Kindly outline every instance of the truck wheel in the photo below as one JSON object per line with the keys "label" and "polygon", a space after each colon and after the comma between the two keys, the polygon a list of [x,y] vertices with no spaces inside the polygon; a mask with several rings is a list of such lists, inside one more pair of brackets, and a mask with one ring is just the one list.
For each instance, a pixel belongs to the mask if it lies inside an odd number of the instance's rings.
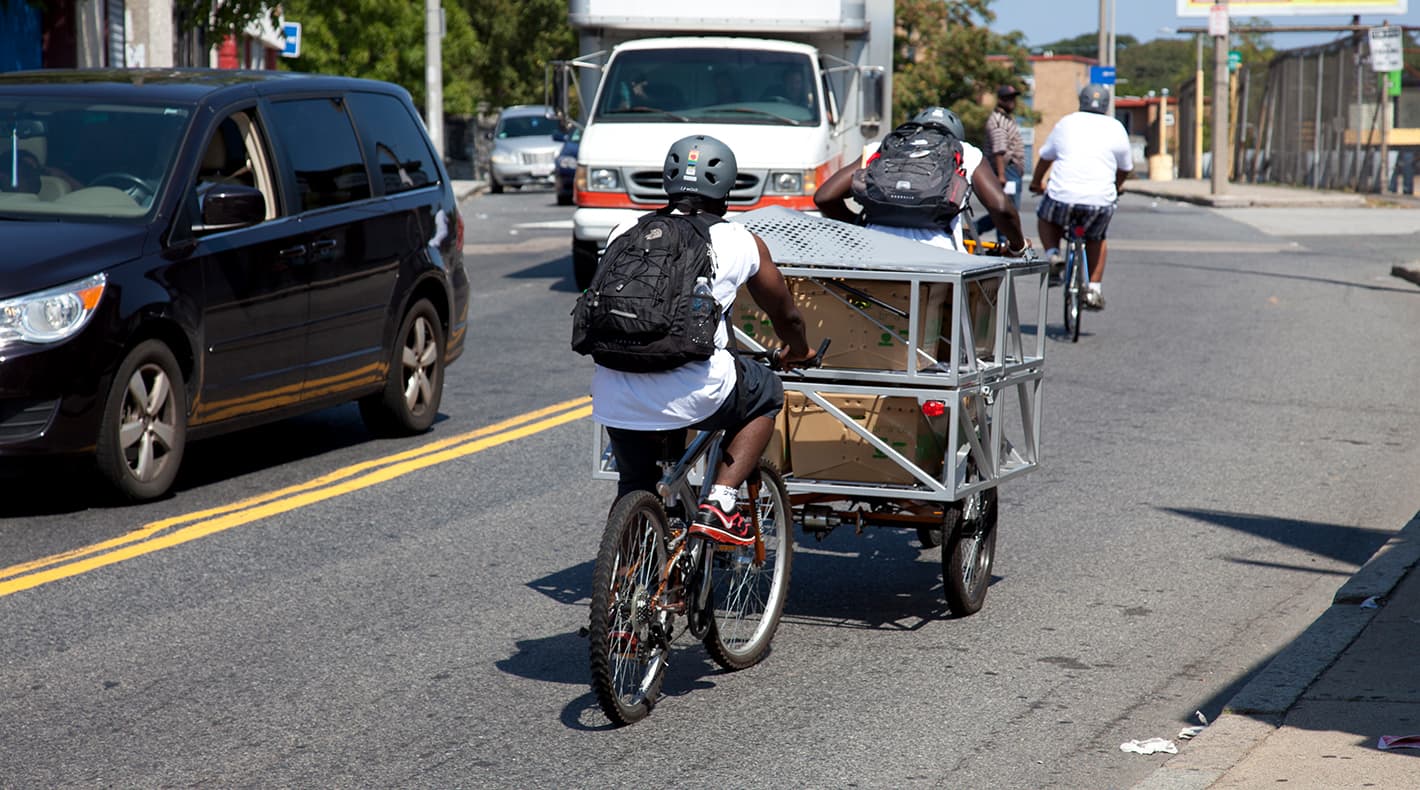
{"label": "truck wheel", "polygon": [[155,339],[141,342],[123,360],[109,388],[95,449],[95,458],[99,471],[126,498],[136,501],[152,500],[166,493],[175,479],[184,453],[187,415],[186,390],[180,369],[172,353],[164,343]]}
{"label": "truck wheel", "polygon": [[489,191],[494,194],[502,194],[504,191],[504,186],[498,180],[496,176],[490,173]]}
{"label": "truck wheel", "polygon": [[441,398],[444,348],[443,330],[436,311],[428,300],[420,298],[407,313],[396,337],[384,390],[359,400],[359,409],[366,426],[376,435],[391,436],[416,434],[427,430],[435,419]]}
{"label": "truck wheel", "polygon": [[598,263],[597,247],[596,242],[573,240],[572,258],[574,278],[578,292],[588,289],[590,285]]}

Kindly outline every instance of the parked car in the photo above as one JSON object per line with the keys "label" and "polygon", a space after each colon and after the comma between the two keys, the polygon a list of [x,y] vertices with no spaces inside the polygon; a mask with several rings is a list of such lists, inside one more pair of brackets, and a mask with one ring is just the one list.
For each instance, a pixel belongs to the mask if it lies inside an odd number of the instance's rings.
{"label": "parked car", "polygon": [[558,205],[572,205],[574,198],[574,186],[577,164],[577,158],[582,131],[581,125],[573,125],[570,131],[562,134],[563,142],[556,158],[556,198]]}
{"label": "parked car", "polygon": [[554,116],[552,108],[544,105],[519,105],[506,108],[500,113],[491,137],[493,144],[490,156],[490,192],[501,193],[509,186],[516,188],[533,184],[553,185],[555,160],[562,143],[553,138],[558,129],[558,122]]}
{"label": "parked car", "polygon": [[469,292],[462,256],[463,225],[451,183],[405,90],[389,83],[288,73],[157,69],[97,71],[52,70],[0,75],[0,418],[0,456],[89,454],[121,494],[136,501],[162,496],[175,481],[187,442],[356,399],[366,424],[378,434],[411,434],[429,429],[439,408],[445,367],[463,352]]}

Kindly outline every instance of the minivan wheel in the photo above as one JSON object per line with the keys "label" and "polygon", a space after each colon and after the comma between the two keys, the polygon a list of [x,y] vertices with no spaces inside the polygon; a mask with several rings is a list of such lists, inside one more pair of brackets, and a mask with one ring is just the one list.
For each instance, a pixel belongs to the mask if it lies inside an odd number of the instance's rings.
{"label": "minivan wheel", "polygon": [[147,340],[137,346],[125,357],[109,389],[96,445],[95,456],[99,471],[128,499],[138,501],[154,499],[166,493],[176,478],[185,448],[187,412],[185,385],[178,365],[171,351],[160,340]]}
{"label": "minivan wheel", "polygon": [[489,191],[494,194],[502,194],[504,191],[504,186],[498,180],[496,176],[490,173]]}
{"label": "minivan wheel", "polygon": [[431,426],[436,416],[441,398],[444,349],[443,330],[436,311],[428,300],[422,298],[411,307],[401,325],[390,363],[384,391],[359,400],[360,413],[367,427],[378,435],[405,435],[423,432]]}

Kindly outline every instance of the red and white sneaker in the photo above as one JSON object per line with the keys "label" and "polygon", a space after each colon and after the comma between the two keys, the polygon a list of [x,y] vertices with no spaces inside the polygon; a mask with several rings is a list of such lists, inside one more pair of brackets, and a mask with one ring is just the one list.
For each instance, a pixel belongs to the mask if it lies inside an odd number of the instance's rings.
{"label": "red and white sneaker", "polygon": [[753,545],[754,539],[749,519],[738,512],[728,515],[713,503],[705,502],[700,504],[698,512],[688,530],[693,534],[699,534],[716,543],[728,545],[741,546]]}

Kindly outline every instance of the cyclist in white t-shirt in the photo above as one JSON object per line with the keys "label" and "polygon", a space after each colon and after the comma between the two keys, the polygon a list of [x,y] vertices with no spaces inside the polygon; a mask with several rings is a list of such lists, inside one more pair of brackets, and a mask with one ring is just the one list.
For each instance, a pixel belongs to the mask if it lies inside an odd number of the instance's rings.
{"label": "cyclist in white t-shirt", "polygon": [[[981,168],[984,156],[981,150],[965,140],[964,127],[956,113],[942,107],[928,107],[912,119],[915,124],[935,123],[945,127],[962,145],[963,165],[972,188],[962,199],[963,210],[974,192],[991,216],[995,225],[1009,242],[1010,249],[998,249],[1001,254],[1019,258],[1029,245],[1023,233],[1018,212],[989,167]],[[827,178],[814,195],[814,203],[823,216],[853,223],[859,222],[860,218],[847,204],[854,172],[866,165],[873,151],[865,151],[864,161],[849,164]],[[955,215],[949,228],[900,227],[868,223],[867,227],[956,251],[964,250],[962,223],[965,214],[964,210]]]}
{"label": "cyclist in white t-shirt", "polygon": [[[709,360],[690,362],[665,372],[633,373],[596,366],[592,381],[593,419],[607,428],[620,479],[617,498],[636,490],[653,490],[662,473],[657,462],[666,456],[668,443],[673,457],[683,451],[687,429],[725,430],[723,457],[708,497],[701,502],[690,529],[718,543],[749,545],[754,541],[749,523],[734,509],[738,489],[757,465],[772,435],[774,418],[783,406],[783,384],[765,365],[743,362],[728,351],[729,322],[722,322],[716,332],[715,351]],[[710,226],[713,294],[722,311],[728,310],[741,286],[746,284],[753,300],[771,319],[776,335],[786,344],[778,359],[782,367],[809,365],[817,353],[808,346],[803,319],[763,240],[739,223],[717,222]],[[676,213],[703,212],[723,217],[737,173],[735,154],[723,142],[705,135],[692,135],[671,145],[662,171],[665,190]],[[608,241],[637,225],[634,218],[614,228]]]}
{"label": "cyclist in white t-shirt", "polygon": [[1132,154],[1127,132],[1119,121],[1106,115],[1111,95],[1107,86],[1090,84],[1080,92],[1080,110],[1066,116],[1057,123],[1041,148],[1030,186],[1032,193],[1045,195],[1037,206],[1038,232],[1043,246],[1050,254],[1053,267],[1061,265],[1058,247],[1069,225],[1072,208],[1081,210],[1086,214],[1085,239],[1091,279],[1084,300],[1086,308],[1103,310],[1102,278],[1107,256],[1106,232],[1117,203],[1118,193],[1133,167]]}

